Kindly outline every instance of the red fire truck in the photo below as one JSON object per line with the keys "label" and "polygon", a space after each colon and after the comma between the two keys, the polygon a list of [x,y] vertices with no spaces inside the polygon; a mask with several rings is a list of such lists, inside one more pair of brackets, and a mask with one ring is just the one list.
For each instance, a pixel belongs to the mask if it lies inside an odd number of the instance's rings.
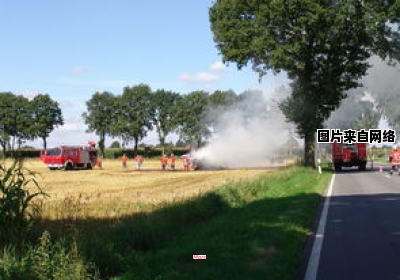
{"label": "red fire truck", "polygon": [[46,149],[41,151],[40,158],[43,163],[51,170],[62,169],[68,170],[77,169],[92,169],[95,165],[99,163],[98,153],[93,142],[89,142],[89,146],[62,146]]}
{"label": "red fire truck", "polygon": [[332,145],[332,159],[333,165],[336,171],[340,171],[344,167],[350,167],[357,166],[359,170],[366,170],[367,160],[367,148],[366,143],[359,143],[349,144],[339,143],[335,141]]}

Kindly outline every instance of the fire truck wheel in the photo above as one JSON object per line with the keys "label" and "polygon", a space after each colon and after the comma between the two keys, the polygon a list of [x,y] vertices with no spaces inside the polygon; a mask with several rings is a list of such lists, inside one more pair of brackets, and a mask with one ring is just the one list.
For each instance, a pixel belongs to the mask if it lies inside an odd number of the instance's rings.
{"label": "fire truck wheel", "polygon": [[365,171],[366,169],[366,163],[363,163],[359,165],[358,168],[360,171]]}
{"label": "fire truck wheel", "polygon": [[72,164],[70,162],[68,163],[67,164],[65,168],[65,170],[72,170],[73,168]]}
{"label": "fire truck wheel", "polygon": [[334,167],[335,171],[341,171],[342,170],[342,166],[338,164],[335,164]]}
{"label": "fire truck wheel", "polygon": [[92,169],[92,164],[90,163],[87,164],[87,169],[90,170]]}

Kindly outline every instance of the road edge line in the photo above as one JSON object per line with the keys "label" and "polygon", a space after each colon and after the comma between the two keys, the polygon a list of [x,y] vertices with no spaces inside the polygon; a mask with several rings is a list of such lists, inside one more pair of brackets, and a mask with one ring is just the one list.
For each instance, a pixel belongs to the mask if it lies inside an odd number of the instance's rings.
{"label": "road edge line", "polygon": [[335,174],[333,174],[330,183],[326,196],[322,212],[313,244],[306,271],[305,275],[304,280],[315,280],[317,276],[318,269],[323,240],[326,224],[328,213],[329,206],[333,188],[335,178]]}

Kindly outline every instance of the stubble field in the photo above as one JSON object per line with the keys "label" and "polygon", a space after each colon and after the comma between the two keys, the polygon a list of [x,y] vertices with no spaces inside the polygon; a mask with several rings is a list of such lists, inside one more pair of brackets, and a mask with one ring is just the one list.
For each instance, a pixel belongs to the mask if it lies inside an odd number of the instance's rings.
{"label": "stubble field", "polygon": [[116,218],[140,212],[149,211],[171,202],[176,202],[203,194],[212,189],[219,186],[237,182],[242,180],[253,179],[270,171],[262,169],[215,170],[197,171],[184,171],[179,162],[175,171],[162,171],[158,160],[151,160],[147,159],[144,163],[141,170],[137,170],[133,161],[128,163],[127,168],[123,168],[119,160],[104,160],[102,168],[97,167],[92,170],[80,170],[66,171],[60,170],[50,171],[38,160],[30,160],[25,163],[25,167],[40,174],[36,179],[43,190],[49,197],[43,199],[43,218],[50,219],[112,218]]}

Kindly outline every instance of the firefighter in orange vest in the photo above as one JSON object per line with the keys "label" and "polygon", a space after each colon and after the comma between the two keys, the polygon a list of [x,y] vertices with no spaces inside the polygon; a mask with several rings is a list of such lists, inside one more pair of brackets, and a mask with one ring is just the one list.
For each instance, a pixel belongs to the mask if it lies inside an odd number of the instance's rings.
{"label": "firefighter in orange vest", "polygon": [[400,162],[400,150],[397,149],[397,147],[393,147],[395,148],[391,151],[389,158],[390,164],[391,162],[391,167],[390,174],[393,174],[394,171],[399,171],[399,174],[400,176],[400,170],[399,170]]}
{"label": "firefighter in orange vest", "polygon": [[128,158],[126,154],[123,154],[121,158],[122,167],[126,168],[127,166],[127,164]]}
{"label": "firefighter in orange vest", "polygon": [[142,156],[140,155],[138,155],[135,157],[135,161],[137,166],[137,170],[140,170],[141,168],[141,166],[144,160]]}
{"label": "firefighter in orange vest", "polygon": [[189,171],[190,169],[190,160],[188,155],[184,155],[182,156],[183,166],[185,171]]}
{"label": "firefighter in orange vest", "polygon": [[99,156],[98,158],[97,156],[96,160],[96,164],[101,170],[102,168],[102,162]]}
{"label": "firefighter in orange vest", "polygon": [[175,164],[176,158],[173,153],[170,155],[169,161],[170,159],[170,166],[171,170],[175,170]]}
{"label": "firefighter in orange vest", "polygon": [[160,159],[161,163],[161,168],[162,170],[166,170],[166,167],[168,163],[168,157],[165,155],[163,153]]}

